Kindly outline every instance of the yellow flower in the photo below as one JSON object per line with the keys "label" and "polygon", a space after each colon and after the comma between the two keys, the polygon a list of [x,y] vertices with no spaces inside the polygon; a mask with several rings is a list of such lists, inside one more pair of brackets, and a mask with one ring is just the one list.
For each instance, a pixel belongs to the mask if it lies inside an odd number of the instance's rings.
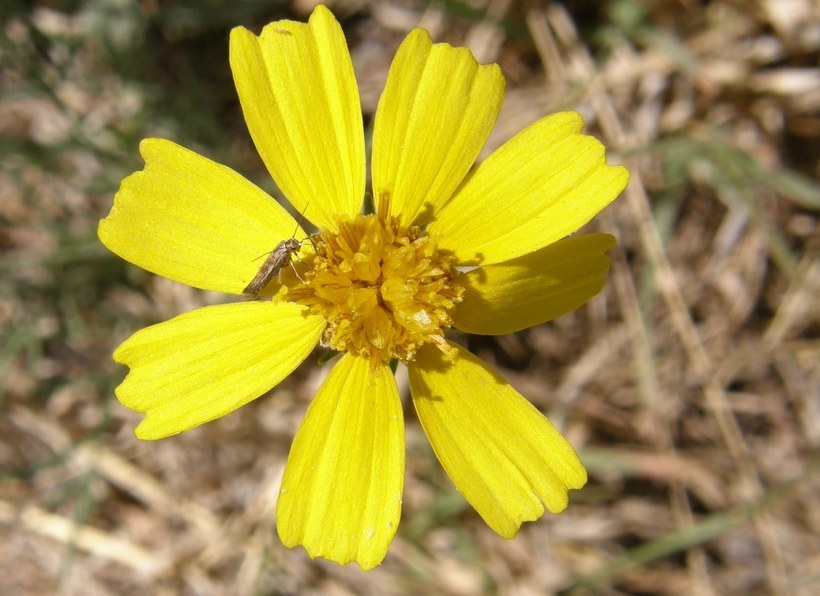
{"label": "yellow flower", "polygon": [[581,305],[602,289],[614,238],[599,233],[567,238],[615,198],[627,183],[627,170],[607,165],[601,143],[580,133],[583,122],[576,112],[557,113],[531,125],[470,171],[498,116],[505,85],[498,65],[479,65],[467,49],[432,43],[425,30],[413,30],[398,50],[375,116],[372,157],[372,191],[376,213],[362,216],[366,174],[362,117],[351,60],[341,28],[328,10],[319,6],[306,24],[288,21],[271,22],[258,37],[242,27],[232,30],[229,57],[243,112],[254,141],[273,179],[292,205],[320,230],[308,239],[292,217],[268,195],[235,172],[164,139],[147,139],[139,145],[146,167],[123,181],[109,216],[99,224],[99,238],[111,251],[146,270],[200,288],[240,295],[260,269],[259,257],[293,234],[302,242],[298,256],[261,293],[270,298],[201,308],[137,332],[117,349],[113,358],[131,369],[115,394],[124,405],[146,415],[135,431],[142,440],[164,438],[225,415],[272,389],[308,356],[317,343],[343,352],[308,409],[290,452],[277,507],[277,529],[285,546],[303,545],[311,556],[372,568],[382,561],[399,523],[404,473],[404,432],[400,395],[389,363],[396,358],[407,364],[413,405],[439,460],[460,492],[495,532],[511,539],[523,523],[566,508],[568,489],[583,487],[587,475],[575,452],[550,422],[492,369],[444,336],[450,326],[475,334],[506,334],[548,321]]}

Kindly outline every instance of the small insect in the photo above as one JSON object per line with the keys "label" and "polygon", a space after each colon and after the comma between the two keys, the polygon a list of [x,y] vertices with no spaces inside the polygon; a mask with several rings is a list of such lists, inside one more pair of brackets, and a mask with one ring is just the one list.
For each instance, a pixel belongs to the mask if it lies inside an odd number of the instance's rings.
{"label": "small insect", "polygon": [[[254,277],[243,290],[243,294],[250,297],[256,298],[262,290],[274,277],[279,275],[283,267],[287,265],[293,266],[292,261],[292,256],[296,255],[298,260],[298,252],[303,244],[310,238],[301,241],[296,240],[294,236],[299,225],[298,221],[292,237],[279,242],[272,252],[268,255],[264,263]],[[294,273],[301,278],[294,268]]]}

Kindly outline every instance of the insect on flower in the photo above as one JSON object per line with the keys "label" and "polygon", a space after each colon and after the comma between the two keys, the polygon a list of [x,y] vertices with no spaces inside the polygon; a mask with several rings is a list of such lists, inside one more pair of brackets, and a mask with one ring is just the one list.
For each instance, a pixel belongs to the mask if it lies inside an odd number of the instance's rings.
{"label": "insect on flower", "polygon": [[301,276],[293,265],[292,260],[293,255],[298,259],[298,252],[306,241],[312,241],[312,237],[308,236],[305,240],[299,241],[294,237],[299,225],[298,221],[291,237],[278,243],[274,250],[269,253],[265,261],[254,277],[243,290],[243,294],[255,299],[274,276],[279,276],[283,267],[290,265],[297,277],[301,280]]}
{"label": "insect on flower", "polygon": [[[268,256],[260,269],[254,277],[243,290],[244,295],[256,298],[264,287],[273,279],[273,277],[280,274],[282,268],[287,264],[293,266],[291,258],[301,249],[303,241],[299,241],[294,238],[290,238],[280,242]],[[297,276],[300,274],[294,270]]]}

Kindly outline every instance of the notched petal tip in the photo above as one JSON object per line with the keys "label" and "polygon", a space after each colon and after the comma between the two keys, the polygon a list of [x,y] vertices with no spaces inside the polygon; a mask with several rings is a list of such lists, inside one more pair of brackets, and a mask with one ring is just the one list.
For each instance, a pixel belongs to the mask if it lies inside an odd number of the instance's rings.
{"label": "notched petal tip", "polygon": [[331,24],[335,26],[339,24],[333,13],[323,4],[318,4],[309,17],[309,23],[313,24],[315,22],[318,24],[323,24],[327,25]]}
{"label": "notched petal tip", "polygon": [[414,46],[414,54],[420,59],[425,56],[433,44],[432,38],[427,30],[422,28],[414,28],[408,34],[402,42],[402,45],[407,44]]}
{"label": "notched petal tip", "polygon": [[[627,186],[630,180],[631,174],[627,167],[623,165],[613,165],[607,164],[613,171],[613,176],[616,186],[620,185],[620,190],[617,191],[619,195]],[[606,158],[604,155],[604,161]]]}
{"label": "notched petal tip", "polygon": [[243,49],[247,48],[249,44],[255,44],[257,41],[257,36],[250,30],[243,26],[236,26],[231,29],[229,36],[229,62],[233,67],[233,62],[239,58]]}

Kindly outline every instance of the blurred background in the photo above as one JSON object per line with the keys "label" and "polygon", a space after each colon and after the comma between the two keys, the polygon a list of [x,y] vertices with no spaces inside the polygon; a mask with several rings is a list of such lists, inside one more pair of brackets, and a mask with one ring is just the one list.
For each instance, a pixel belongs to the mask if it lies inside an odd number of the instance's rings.
{"label": "blurred background", "polygon": [[281,546],[273,524],[277,491],[292,436],[326,370],[313,357],[276,390],[225,418],[162,442],[137,442],[132,433],[141,416],[118,405],[112,392],[127,371],[111,362],[111,350],[138,328],[227,297],[191,289],[144,272],[107,252],[96,239],[96,222],[107,214],[120,179],[143,166],[136,149],[142,137],[164,136],[236,169],[279,198],[244,127],[228,66],[227,32],[240,23],[257,32],[272,19],[307,19],[312,0],[82,0],[2,1],[0,40],[0,594],[399,594],[425,591],[438,594],[808,594],[820,592],[820,375],[818,226],[820,155],[820,9],[814,0],[612,0],[559,3],[507,0],[356,0],[328,2],[344,28],[353,55],[368,132],[394,50],[411,27],[427,27],[435,40],[469,46],[481,62],[499,62],[508,81],[505,106],[484,155],[542,115],[564,109],[579,109],[614,163],[627,163],[633,174],[629,189],[588,227],[618,236],[608,287],[585,308],[545,325],[502,338],[455,336],[500,372],[563,430],[590,470],[590,484],[573,494],[567,512],[526,525],[513,542],[495,536],[458,494],[436,461],[410,406],[407,413],[407,476],[401,527],[384,563],[371,573],[318,560]]}

